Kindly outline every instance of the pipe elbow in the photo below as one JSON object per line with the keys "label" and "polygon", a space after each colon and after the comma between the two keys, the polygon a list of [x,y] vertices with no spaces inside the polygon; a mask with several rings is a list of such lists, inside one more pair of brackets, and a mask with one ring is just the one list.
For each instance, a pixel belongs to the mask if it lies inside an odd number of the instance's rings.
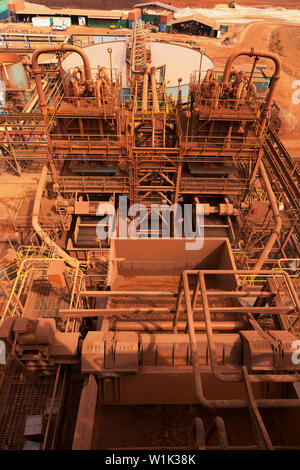
{"label": "pipe elbow", "polygon": [[62,52],[60,51],[69,52],[76,52],[81,56],[84,66],[86,78],[87,81],[92,81],[92,76],[90,63],[87,54],[79,47],[67,44],[63,44],[59,46],[42,46],[36,49],[32,56],[32,64],[34,73],[40,73],[40,69],[38,65],[38,59],[41,54],[55,52]]}
{"label": "pipe elbow", "polygon": [[279,237],[281,233],[282,224],[282,220],[280,216],[279,216],[275,218],[276,225],[275,229],[273,233],[279,238]]}
{"label": "pipe elbow", "polygon": [[258,57],[263,57],[268,58],[274,62],[275,66],[275,71],[272,78],[273,80],[273,76],[277,81],[280,77],[281,67],[281,62],[278,56],[272,52],[266,51],[255,50],[253,47],[249,50],[244,50],[242,49],[238,51],[231,54],[226,63],[222,79],[222,82],[227,85],[232,65],[235,59],[240,56],[245,55],[251,57],[257,56]]}

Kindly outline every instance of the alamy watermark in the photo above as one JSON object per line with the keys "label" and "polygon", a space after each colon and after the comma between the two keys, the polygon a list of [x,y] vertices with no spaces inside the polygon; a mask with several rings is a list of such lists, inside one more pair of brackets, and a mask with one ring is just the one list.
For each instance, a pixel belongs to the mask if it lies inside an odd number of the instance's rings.
{"label": "alamy watermark", "polygon": [[291,344],[291,348],[296,350],[297,351],[293,352],[291,360],[294,365],[299,365],[300,363],[300,340],[296,340]]}
{"label": "alamy watermark", "polygon": [[297,89],[293,92],[292,97],[292,103],[295,104],[299,104],[300,102],[300,80],[295,80],[294,82],[293,80],[292,87],[293,89]]}
{"label": "alamy watermark", "polygon": [[116,211],[115,206],[110,203],[99,204],[96,212],[97,216],[104,216],[98,223],[96,228],[97,238],[103,240],[119,238],[119,239],[158,238],[168,239],[175,238],[184,238],[187,240],[185,244],[186,250],[198,250],[202,249],[204,242],[204,204],[184,204],[183,207],[179,204],[151,204],[150,208],[143,204],[137,203],[128,207],[128,200],[127,196],[120,196],[118,210]]}
{"label": "alamy watermark", "polygon": [[0,340],[0,365],[2,365],[6,364],[6,345],[4,341]]}
{"label": "alamy watermark", "polygon": [[5,105],[6,101],[6,86],[4,81],[2,80],[0,80],[0,113],[4,112]]}

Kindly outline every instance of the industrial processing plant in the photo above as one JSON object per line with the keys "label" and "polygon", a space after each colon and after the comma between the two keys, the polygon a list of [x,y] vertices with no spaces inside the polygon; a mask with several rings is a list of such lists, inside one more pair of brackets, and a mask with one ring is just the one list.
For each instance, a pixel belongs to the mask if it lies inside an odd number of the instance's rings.
{"label": "industrial processing plant", "polygon": [[75,8],[13,0],[0,3],[0,450],[213,450],[300,450],[300,155],[298,134],[300,13],[292,2],[269,2],[269,6],[258,8],[259,2],[228,2],[221,6],[209,1],[201,8],[187,2],[161,3],[112,2],[112,9],[96,10],[94,5]]}

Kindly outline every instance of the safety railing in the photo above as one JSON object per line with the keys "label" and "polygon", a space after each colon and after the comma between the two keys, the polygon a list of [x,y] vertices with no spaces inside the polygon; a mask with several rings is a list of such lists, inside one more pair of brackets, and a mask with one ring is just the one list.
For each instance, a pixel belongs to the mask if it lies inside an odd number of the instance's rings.
{"label": "safety railing", "polygon": [[268,279],[271,279],[276,280],[278,273],[280,278],[280,273],[287,270],[280,268],[275,268],[267,273],[261,274],[250,274],[251,270],[251,268],[248,262],[246,262],[248,273],[244,275],[238,275],[240,284],[242,287],[251,286],[258,286],[256,285],[264,286],[268,281]]}
{"label": "safety railing", "polygon": [[[242,365],[235,368],[230,367],[226,372],[217,362],[217,354],[212,327],[211,314],[221,311],[225,314],[229,312],[236,315],[242,314],[247,315],[251,324],[267,341],[274,343],[275,339],[268,332],[264,330],[255,318],[260,315],[300,315],[300,302],[292,282],[288,274],[283,271],[270,274],[270,271],[261,270],[248,272],[244,270],[187,270],[182,272],[178,290],[176,307],[173,319],[173,332],[177,334],[177,325],[179,316],[181,312],[187,316],[186,331],[189,335],[192,367],[193,371],[195,391],[196,396],[201,405],[210,408],[238,408],[249,407],[254,414],[258,425],[264,436],[265,443],[267,443],[267,437],[258,409],[263,408],[287,408],[300,407],[300,400],[291,398],[265,398],[255,399],[251,386],[252,381],[260,383],[267,382],[284,383],[300,381],[300,375],[295,365],[295,370],[287,369],[282,365],[279,371],[275,369],[270,373],[253,373],[249,374],[246,366]],[[217,307],[211,306],[209,300],[211,296],[216,295],[216,290],[208,291],[206,284],[206,276],[211,280],[212,276],[224,277],[231,275],[231,279],[240,275],[252,277],[261,276],[282,279],[288,288],[290,296],[290,303],[280,307],[272,305],[273,293],[271,289],[262,291],[242,290],[235,288],[227,291],[219,290],[218,294],[231,299],[236,298],[240,299],[250,297],[252,305]],[[202,312],[204,317],[211,371],[213,375],[218,381],[230,383],[244,383],[248,399],[207,399],[204,394],[194,321],[194,312]],[[260,306],[257,302],[252,302],[254,296],[257,300],[265,296],[270,305]],[[200,296],[201,302],[201,308],[196,304]],[[276,344],[280,352],[280,344],[277,340]],[[193,279],[193,289],[191,290],[191,279]],[[184,298],[184,306],[181,305]]]}
{"label": "safety railing", "polygon": [[12,206],[9,210],[9,212],[10,218],[13,224],[18,216],[21,208],[24,202],[24,201],[28,200],[28,198],[25,191],[23,190],[19,192],[19,193],[15,199]]}
{"label": "safety railing", "polygon": [[91,269],[92,269],[93,266],[92,265],[93,260],[102,260],[108,261],[109,257],[110,250],[102,248],[98,250],[90,250],[87,255],[87,261],[86,263],[88,268]]}
{"label": "safety railing", "polygon": [[[96,97],[87,97],[83,96],[75,97],[70,97],[62,96],[55,99],[53,103],[53,107],[56,113],[64,114],[64,111],[67,115],[70,111],[88,114],[90,114],[93,112],[93,108],[96,108],[100,111],[102,107],[106,109],[106,112],[115,108],[112,107],[119,105],[119,96],[115,95],[107,94],[104,99],[105,103],[99,106],[99,104]],[[64,106],[65,105],[71,105],[72,109]]]}
{"label": "safety railing", "polygon": [[16,258],[20,264],[26,259],[32,258],[32,259],[45,257],[50,258],[52,258],[54,254],[53,252],[53,248],[48,246],[48,245],[39,246],[31,245],[20,245],[18,248],[16,255]]}
{"label": "safety railing", "polygon": [[20,266],[18,261],[14,261],[16,262],[9,263],[1,269],[0,270],[0,281],[9,282],[13,280],[16,277]]}
{"label": "safety railing", "polygon": [[144,111],[142,107],[142,100],[137,98],[135,98],[134,103],[134,110],[136,114],[134,115],[138,116],[142,116],[145,118],[153,113],[158,116],[160,113],[175,114],[176,109],[175,105],[175,101],[170,98],[166,98],[162,100],[158,100],[159,111],[155,112],[154,112],[153,105],[153,101],[150,99],[147,100],[147,111]]}
{"label": "safety railing", "polygon": [[183,135],[180,140],[182,146],[184,151],[190,150],[192,147],[196,147],[198,151],[207,152],[219,152],[217,154],[228,153],[233,151],[237,153],[245,153],[256,154],[258,149],[261,147],[262,143],[259,138],[245,136],[241,137],[221,135],[216,134],[212,136],[202,135]]}
{"label": "safety railing", "polygon": [[278,268],[274,268],[274,270],[278,270],[276,269],[283,270],[287,272],[288,272],[291,278],[299,278],[300,274],[300,258],[282,258],[278,260]]}
{"label": "safety railing", "polygon": [[[113,84],[117,83],[121,83],[122,76],[119,68],[111,67],[113,68],[108,67],[106,70]],[[98,73],[99,68],[97,67],[91,67],[92,76],[95,77]],[[68,69],[68,75],[71,77],[76,67],[70,67],[72,68]]]}
{"label": "safety railing", "polygon": [[[82,299],[80,295],[81,290],[85,289],[85,276],[82,268],[80,262],[75,270],[69,268],[67,271],[69,278],[73,281],[73,285],[70,298],[69,307],[70,310],[77,309],[82,306]],[[68,332],[76,331],[79,325],[78,320],[74,319],[69,319],[68,317],[65,327],[65,331]]]}
{"label": "safety railing", "polygon": [[[21,301],[21,295],[29,286],[27,283],[33,279],[33,274],[38,279],[45,278],[47,269],[51,261],[63,260],[58,257],[46,258],[48,257],[37,257],[28,255],[20,264],[6,305],[2,316],[0,320],[0,326],[8,314],[10,316],[18,315],[19,316],[23,314],[24,306]],[[76,289],[80,290],[77,285],[77,282],[81,282],[82,274],[80,270],[80,265],[79,261],[74,259],[74,263],[77,263],[77,268],[72,268],[66,265],[66,276],[72,281],[72,287],[70,291],[70,306],[72,307],[74,303],[75,293]]]}
{"label": "safety railing", "polygon": [[258,113],[261,105],[263,101],[260,99],[252,99],[220,98],[207,98],[200,93],[196,95],[194,105],[201,114],[211,114],[213,115],[217,113],[233,113],[234,111],[239,115],[240,112],[248,113],[250,117],[258,117]]}
{"label": "safety railing", "polygon": [[[33,281],[48,280],[47,274],[47,270],[51,261],[64,260],[54,255],[56,254],[46,247],[24,246],[19,247],[16,257],[16,261],[4,268],[0,272],[0,281],[14,281],[11,287],[5,308],[0,319],[0,325],[7,316],[22,316],[23,314],[25,305],[22,304],[22,293],[26,291],[26,297],[28,297]],[[108,264],[109,256],[109,249],[102,249],[98,250],[92,250],[88,252],[86,263],[75,259],[76,267],[71,267],[65,264],[65,274],[70,284],[68,285],[69,297],[68,309],[71,311],[82,306],[82,299],[79,293],[85,289],[86,280],[90,278],[99,285],[105,285],[107,278],[107,272],[99,274],[93,271],[93,262],[102,261]],[[75,331],[79,324],[79,320],[68,318],[65,327],[65,331]],[[44,316],[45,312],[41,309],[40,316]]]}
{"label": "safety railing", "polygon": [[204,193],[210,191],[216,191],[220,193],[236,194],[247,190],[249,182],[249,180],[245,178],[213,178],[199,177],[198,175],[193,178],[191,177],[182,177],[180,183],[180,191],[191,191],[200,192]]}
{"label": "safety railing", "polygon": [[47,256],[51,257],[52,255],[51,251],[47,246],[46,250],[45,247],[21,245],[18,249],[16,253],[15,259],[12,263],[7,263],[0,271],[0,281],[8,282],[9,283],[17,277],[20,267],[22,263],[25,259],[34,258],[41,256]]}
{"label": "safety railing", "polygon": [[54,100],[57,100],[63,93],[63,85],[60,79],[59,78],[59,72],[55,71],[53,77],[49,76],[49,74],[47,78],[48,78],[46,87],[44,91],[46,96],[47,105],[50,107],[53,107]]}
{"label": "safety railing", "polygon": [[59,107],[64,97],[64,95],[63,93],[60,97],[56,97],[55,100],[55,104],[50,109],[50,118],[49,123],[47,129],[47,133],[50,134],[52,129],[53,128],[55,124],[55,120],[57,109],[59,109]]}
{"label": "safety railing", "polygon": [[[185,302],[188,302],[187,297],[189,294],[186,288],[190,277],[194,279],[196,283],[193,293],[193,300],[191,305],[195,308],[199,296],[199,292],[203,294],[205,285],[205,276],[225,277],[231,276],[231,284],[236,285],[236,290],[232,290],[226,291],[218,290],[218,295],[226,297],[252,297],[267,296],[265,292],[259,291],[255,292],[251,290],[247,292],[239,289],[242,287],[253,286],[253,280],[257,279],[260,286],[265,285],[268,279],[281,279],[288,291],[290,298],[290,306],[283,307],[284,313],[280,308],[268,307],[253,307],[255,306],[239,307],[240,306],[213,308],[214,311],[245,313],[251,313],[276,314],[280,313],[295,314],[295,309],[300,315],[300,302],[290,277],[285,271],[280,271],[272,272],[268,271],[242,270],[205,270],[201,271],[191,270],[186,270],[181,275],[178,292],[176,310],[174,315],[173,328],[175,333],[178,319],[181,309],[181,303],[183,295],[185,296]],[[205,307],[201,308],[196,311],[205,313]],[[210,295],[215,295],[216,291],[210,291]],[[270,299],[274,293],[270,291],[269,295]],[[201,295],[202,303],[204,297]]]}
{"label": "safety railing", "polygon": [[[24,158],[32,160],[38,157],[41,158],[41,154],[46,155],[47,147],[47,139],[43,128],[39,128],[35,130],[29,129],[25,127],[23,129],[21,124],[14,127],[9,131],[9,138],[3,138],[1,143],[9,149],[13,148],[13,153],[18,160]],[[13,158],[10,151],[7,156],[7,157]],[[6,125],[10,127],[10,123]],[[35,123],[32,124],[34,127]]]}
{"label": "safety railing", "polygon": [[[92,250],[88,252],[87,257],[87,269],[86,276],[90,278],[90,280],[96,282],[101,285],[105,285],[107,278],[107,272],[110,255],[110,249],[102,248],[98,250]],[[99,273],[97,271],[97,263],[103,264],[105,272]]]}
{"label": "safety railing", "polygon": [[102,177],[104,176],[89,175],[83,176],[79,174],[77,177],[73,176],[65,176],[59,177],[59,181],[61,188],[66,191],[74,191],[78,189],[79,186],[82,191],[92,190],[97,193],[102,192],[124,191],[127,192],[129,187],[129,177],[116,176]]}
{"label": "safety railing", "polygon": [[81,134],[77,133],[68,134],[56,133],[56,132],[51,134],[51,143],[55,151],[55,147],[70,149],[70,150],[77,145],[81,145],[81,147],[88,144],[95,146],[99,145],[103,147],[109,145],[118,145],[118,142],[124,141],[125,137],[123,134],[104,134],[99,137],[99,133],[92,134],[92,133]]}

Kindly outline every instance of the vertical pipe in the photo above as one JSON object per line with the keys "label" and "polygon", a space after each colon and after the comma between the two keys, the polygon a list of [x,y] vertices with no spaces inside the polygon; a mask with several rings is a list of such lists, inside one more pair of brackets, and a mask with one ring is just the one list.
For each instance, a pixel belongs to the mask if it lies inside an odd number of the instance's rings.
{"label": "vertical pipe", "polygon": [[182,298],[183,294],[182,275],[181,273],[178,294],[176,304],[176,308],[173,320],[173,333],[176,334],[177,334],[177,327],[178,319],[180,311]]}
{"label": "vertical pipe", "polygon": [[259,151],[259,153],[253,170],[249,183],[249,184],[250,189],[255,180],[260,164],[261,161],[264,153],[263,147],[261,147]]}
{"label": "vertical pipe", "polygon": [[149,78],[150,64],[147,64],[145,70],[143,80],[143,86],[142,105],[142,111],[147,111],[148,105],[147,107],[148,97],[148,86]]}
{"label": "vertical pipe", "polygon": [[206,287],[205,282],[204,273],[200,271],[199,274],[200,286],[202,299],[204,318],[206,327],[206,331],[209,353],[211,365],[212,372],[216,379],[225,382],[241,382],[241,374],[237,373],[230,374],[226,375],[218,372],[217,369],[217,355],[216,348],[214,342],[213,336],[213,332],[211,320],[208,300]]}
{"label": "vertical pipe", "polygon": [[260,135],[262,135],[271,109],[272,100],[274,95],[276,85],[279,79],[280,79],[281,63],[277,55],[270,52],[266,52],[252,49],[248,50],[241,50],[233,53],[229,58],[226,63],[222,79],[223,85],[228,85],[228,82],[233,61],[239,56],[244,55],[251,57],[256,56],[255,60],[259,57],[263,57],[271,59],[275,65],[275,70],[272,77],[262,116],[261,125]]}
{"label": "vertical pipe", "polygon": [[181,178],[182,170],[182,163],[181,161],[178,165],[176,181],[175,195],[174,198],[174,204],[178,204],[179,193],[180,189]]}
{"label": "vertical pipe", "polygon": [[58,57],[58,62],[60,74],[61,81],[63,86],[63,89],[65,96],[68,96],[68,89],[65,82],[65,79],[62,67],[61,56],[61,54],[59,54]]}
{"label": "vertical pipe", "polygon": [[78,267],[78,261],[70,256],[61,248],[57,245],[51,239],[47,234],[41,227],[39,223],[39,216],[41,201],[44,189],[46,182],[48,169],[48,165],[44,163],[42,170],[39,181],[35,197],[33,209],[32,214],[32,225],[34,229],[37,234],[49,247],[54,248],[57,254],[64,259],[67,263],[73,267]]}
{"label": "vertical pipe", "polygon": [[87,54],[79,47],[63,44],[59,46],[42,46],[35,50],[32,56],[32,70],[34,74],[35,78],[37,91],[39,98],[40,106],[43,114],[46,127],[48,127],[49,120],[48,119],[47,109],[47,105],[42,85],[41,76],[41,70],[38,64],[38,59],[41,54],[49,53],[53,52],[75,52],[79,54],[83,60],[86,80],[89,82],[92,82],[92,74],[89,60]]}
{"label": "vertical pipe", "polygon": [[252,70],[251,71],[247,86],[247,92],[246,99],[249,99],[250,93],[250,86],[252,82],[253,76],[255,71],[256,63],[258,62],[259,58],[256,56],[253,62]]}
{"label": "vertical pipe", "polygon": [[201,419],[198,417],[196,417],[194,421],[194,424],[196,436],[196,450],[206,450],[206,443],[204,425],[202,419]]}
{"label": "vertical pipe", "polygon": [[84,127],[82,118],[79,118],[78,122],[79,121],[80,136],[84,136]]}
{"label": "vertical pipe", "polygon": [[152,92],[153,106],[153,110],[155,113],[159,112],[159,106],[156,87],[156,82],[155,67],[152,67],[151,70],[151,82]]}
{"label": "vertical pipe", "polygon": [[263,163],[264,162],[260,161],[259,166],[260,171],[266,191],[268,195],[275,222],[275,227],[272,233],[259,258],[254,267],[254,270],[261,270],[263,265],[269,254],[277,238],[279,239],[281,228],[282,223],[276,199],[274,194],[268,177]]}

